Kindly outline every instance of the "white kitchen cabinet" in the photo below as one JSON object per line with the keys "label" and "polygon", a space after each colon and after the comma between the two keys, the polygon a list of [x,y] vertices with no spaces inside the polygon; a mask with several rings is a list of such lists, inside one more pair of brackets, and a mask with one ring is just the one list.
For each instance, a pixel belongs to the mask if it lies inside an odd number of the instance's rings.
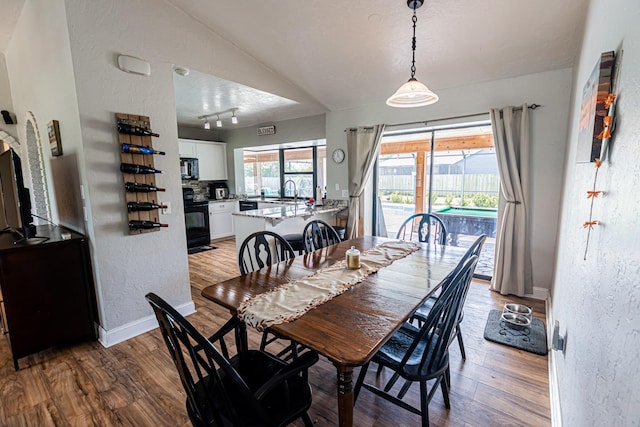
{"label": "white kitchen cabinet", "polygon": [[179,157],[184,158],[196,158],[197,156],[196,147],[196,143],[188,140],[178,140],[179,150]]}
{"label": "white kitchen cabinet", "polygon": [[193,157],[199,159],[199,180],[204,181],[228,180],[226,144],[222,142],[178,139],[180,157]]}
{"label": "white kitchen cabinet", "polygon": [[200,180],[228,180],[227,167],[226,144],[219,142],[204,142],[197,144],[197,157],[199,160],[199,166]]}
{"label": "white kitchen cabinet", "polygon": [[234,234],[234,225],[232,213],[236,210],[237,203],[234,199],[229,201],[217,202],[209,202],[209,212],[210,234],[210,239],[218,239],[233,236]]}

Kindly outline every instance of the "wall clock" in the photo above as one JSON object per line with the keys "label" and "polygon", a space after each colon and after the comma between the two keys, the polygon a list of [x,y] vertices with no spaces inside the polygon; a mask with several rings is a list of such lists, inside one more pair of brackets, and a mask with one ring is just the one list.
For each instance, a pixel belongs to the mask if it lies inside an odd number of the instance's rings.
{"label": "wall clock", "polygon": [[339,164],[340,163],[345,159],[345,154],[343,150],[341,149],[335,149],[332,154],[332,158],[334,162]]}

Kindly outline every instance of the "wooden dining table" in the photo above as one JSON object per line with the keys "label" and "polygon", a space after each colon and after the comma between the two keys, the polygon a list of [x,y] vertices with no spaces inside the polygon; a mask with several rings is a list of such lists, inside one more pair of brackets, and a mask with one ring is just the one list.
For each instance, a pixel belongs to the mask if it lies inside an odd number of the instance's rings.
{"label": "wooden dining table", "polygon": [[[334,364],[337,374],[338,417],[340,426],[353,426],[353,369],[368,362],[376,352],[429,296],[438,289],[445,277],[453,270],[465,253],[464,248],[431,244],[422,244],[420,249],[406,257],[397,260],[361,281],[340,295],[312,309],[292,322],[274,325],[269,328],[280,335],[293,340],[324,356]],[[319,270],[344,259],[346,250],[353,247],[363,251],[392,239],[370,236],[365,236],[342,242],[238,277],[208,286],[201,291],[204,297],[228,309],[235,315],[239,305],[247,299],[292,281],[315,273]],[[239,334],[240,349],[247,347],[246,329]]]}

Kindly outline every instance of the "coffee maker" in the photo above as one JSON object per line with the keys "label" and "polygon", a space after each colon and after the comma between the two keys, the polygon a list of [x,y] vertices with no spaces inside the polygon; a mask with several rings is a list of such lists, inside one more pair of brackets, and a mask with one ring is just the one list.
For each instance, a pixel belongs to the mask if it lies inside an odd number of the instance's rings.
{"label": "coffee maker", "polygon": [[218,200],[227,199],[229,196],[229,190],[227,184],[224,182],[213,182],[209,184],[209,199]]}

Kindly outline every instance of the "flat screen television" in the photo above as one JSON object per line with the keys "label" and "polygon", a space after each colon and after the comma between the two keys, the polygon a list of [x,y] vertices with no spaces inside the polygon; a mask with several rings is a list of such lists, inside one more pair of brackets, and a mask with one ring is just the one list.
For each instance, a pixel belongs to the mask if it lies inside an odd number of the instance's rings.
{"label": "flat screen television", "polygon": [[20,159],[12,148],[0,154],[0,188],[1,192],[0,203],[0,230],[5,231],[12,232],[19,235],[19,240],[28,239],[35,236],[35,227],[32,223],[33,219],[31,212],[31,204],[29,190],[24,185],[22,170]]}

